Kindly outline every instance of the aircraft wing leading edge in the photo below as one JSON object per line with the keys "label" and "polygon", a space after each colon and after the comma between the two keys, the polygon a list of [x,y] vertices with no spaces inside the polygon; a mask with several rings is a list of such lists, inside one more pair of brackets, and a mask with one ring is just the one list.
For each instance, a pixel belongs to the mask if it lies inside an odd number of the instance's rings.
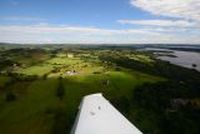
{"label": "aircraft wing leading edge", "polygon": [[139,130],[129,121],[110,103],[101,95],[103,94],[92,94],[94,95],[89,95],[84,97],[80,105],[78,114],[76,120],[72,129],[71,134],[141,134],[143,133]]}

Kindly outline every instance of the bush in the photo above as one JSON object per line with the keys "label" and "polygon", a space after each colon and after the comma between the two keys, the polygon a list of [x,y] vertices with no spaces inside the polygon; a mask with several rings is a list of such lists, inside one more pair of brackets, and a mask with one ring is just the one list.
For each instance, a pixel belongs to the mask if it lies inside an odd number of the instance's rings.
{"label": "bush", "polygon": [[96,72],[93,72],[93,74],[100,74],[102,73],[98,71],[94,71]]}
{"label": "bush", "polygon": [[43,76],[43,80],[46,80],[48,75],[49,74],[44,74]]}
{"label": "bush", "polygon": [[56,92],[57,97],[61,100],[63,99],[65,92],[65,90],[62,82],[62,78],[60,76],[59,80],[59,84]]}
{"label": "bush", "polygon": [[7,102],[11,102],[15,100],[16,100],[16,96],[12,91],[8,91],[6,94],[6,98],[5,98]]}

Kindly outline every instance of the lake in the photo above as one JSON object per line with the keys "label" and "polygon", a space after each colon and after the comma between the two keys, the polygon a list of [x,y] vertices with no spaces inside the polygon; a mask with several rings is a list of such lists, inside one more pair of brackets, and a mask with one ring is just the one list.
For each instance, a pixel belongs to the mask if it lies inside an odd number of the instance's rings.
{"label": "lake", "polygon": [[[170,50],[166,49],[157,49],[151,48],[147,48],[143,50],[150,51],[154,51],[155,55],[157,55],[157,58],[165,61],[168,61],[173,64],[188,68],[194,68],[192,65],[194,64],[198,66],[195,67],[196,70],[200,71],[200,53],[185,51]],[[168,56],[166,55],[165,57],[165,53],[166,54],[169,53],[171,55],[175,55],[173,56]],[[161,55],[163,54],[164,56]]]}

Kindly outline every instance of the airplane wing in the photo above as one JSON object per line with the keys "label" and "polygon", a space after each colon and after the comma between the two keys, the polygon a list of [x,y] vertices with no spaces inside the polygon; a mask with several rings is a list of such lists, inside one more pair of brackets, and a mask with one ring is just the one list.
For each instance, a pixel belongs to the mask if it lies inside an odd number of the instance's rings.
{"label": "airplane wing", "polygon": [[71,134],[141,134],[143,133],[139,130],[130,122],[110,103],[101,95],[103,94],[92,94],[94,95],[89,95],[84,97],[80,105],[78,114],[76,120],[72,129]]}

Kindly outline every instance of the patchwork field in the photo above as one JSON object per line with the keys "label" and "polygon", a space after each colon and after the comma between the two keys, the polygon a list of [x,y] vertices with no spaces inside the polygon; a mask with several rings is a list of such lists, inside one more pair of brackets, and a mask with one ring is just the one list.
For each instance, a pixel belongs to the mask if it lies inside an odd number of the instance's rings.
{"label": "patchwork field", "polygon": [[[154,75],[148,70],[154,65],[155,61],[148,55],[135,53],[137,54],[128,53],[130,54],[124,56],[123,52],[107,51],[104,50],[95,52],[81,51],[74,52],[75,54],[69,57],[65,54],[66,50],[59,51],[55,54],[49,51],[47,52],[39,51],[41,53],[38,60],[36,59],[32,62],[27,62],[27,55],[25,56],[20,56],[20,62],[16,59],[13,55],[9,56],[9,50],[7,58],[13,62],[13,65],[1,68],[2,73],[0,75],[0,134],[67,134],[69,133],[74,122],[79,105],[83,96],[94,93],[101,93],[117,107],[125,116],[142,130],[147,132],[151,130],[149,127],[158,129],[155,123],[150,125],[149,122],[154,115],[154,113],[149,113],[149,118],[142,120],[137,120],[140,116],[142,114],[141,118],[144,118],[142,113],[137,113],[142,110],[145,114],[143,105],[139,105],[135,104],[135,94],[139,93],[134,91],[139,87],[151,84],[155,84],[164,82],[168,80],[168,76],[156,74]],[[140,64],[147,69],[143,71],[136,68]],[[39,50],[31,51],[28,56],[35,55],[35,53]],[[141,98],[141,102],[145,104],[146,100]],[[150,95],[150,97],[146,99],[149,101],[153,101]],[[22,49],[21,52],[27,51]],[[127,64],[126,60],[130,60]],[[144,125],[140,125],[142,121]],[[119,62],[120,58],[123,60]],[[18,52],[14,55],[17,56]],[[154,121],[159,119],[155,118]]]}

